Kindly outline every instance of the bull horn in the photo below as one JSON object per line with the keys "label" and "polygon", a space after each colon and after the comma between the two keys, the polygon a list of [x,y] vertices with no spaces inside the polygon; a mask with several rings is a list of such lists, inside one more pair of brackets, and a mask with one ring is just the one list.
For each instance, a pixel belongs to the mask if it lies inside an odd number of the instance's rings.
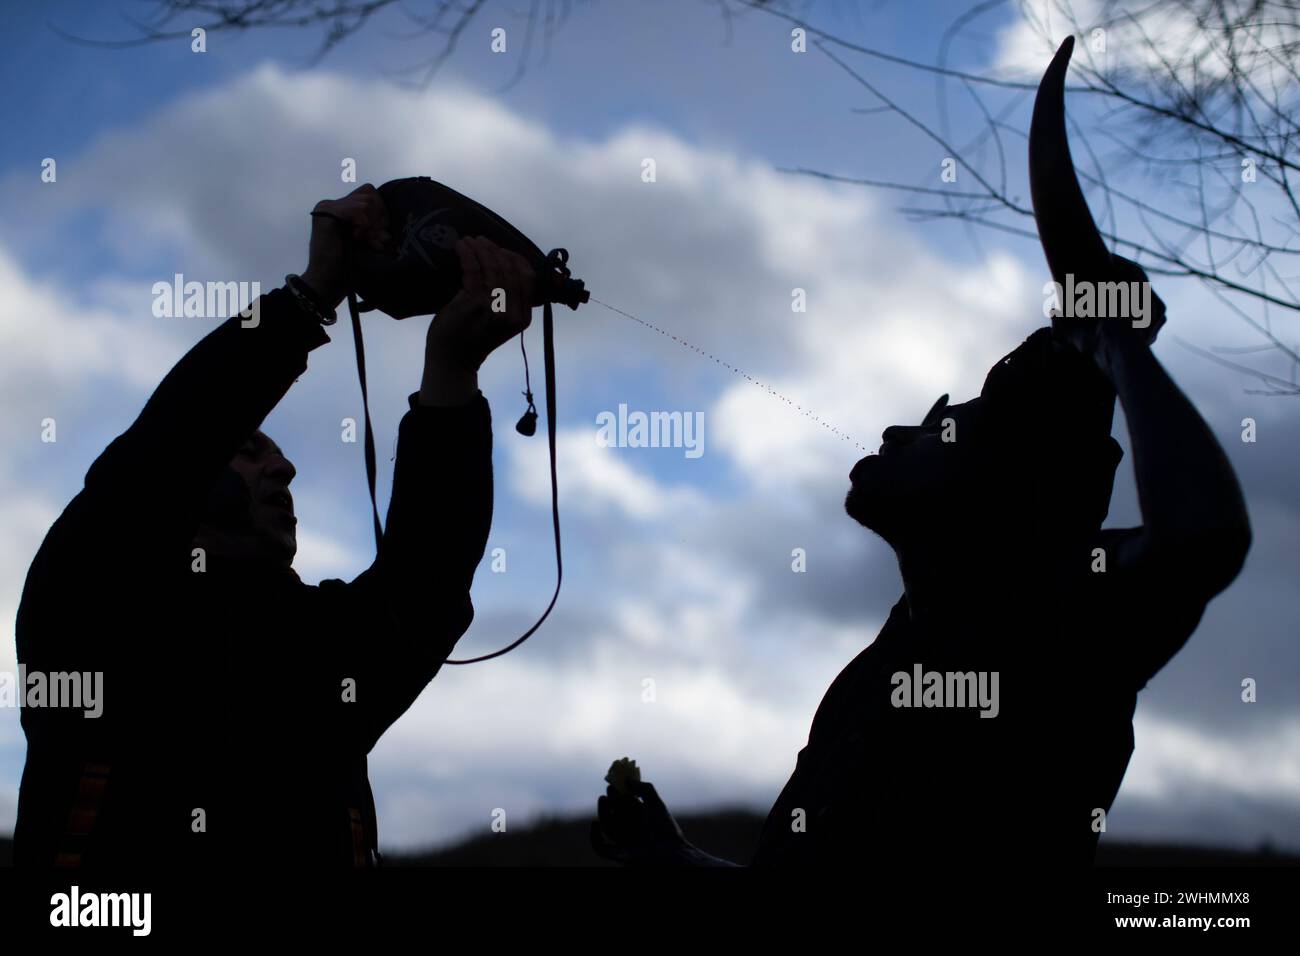
{"label": "bull horn", "polygon": [[1033,210],[1040,239],[1054,281],[1064,285],[1066,273],[1091,280],[1103,274],[1111,256],[1090,213],[1076,174],[1070,153],[1065,122],[1064,86],[1074,42],[1073,37],[1066,37],[1041,79],[1035,102],[1028,141],[1029,177]]}

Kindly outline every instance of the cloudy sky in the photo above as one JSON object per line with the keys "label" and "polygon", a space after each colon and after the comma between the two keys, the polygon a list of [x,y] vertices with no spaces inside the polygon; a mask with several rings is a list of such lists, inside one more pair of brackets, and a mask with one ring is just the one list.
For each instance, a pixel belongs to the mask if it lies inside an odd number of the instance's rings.
{"label": "cloudy sky", "polygon": [[[121,13],[141,13],[148,3],[53,3],[6,13],[0,166],[0,442],[0,670],[14,670],[13,620],[28,562],[102,448],[129,425],[161,376],[214,322],[153,317],[151,285],[172,278],[259,281],[268,289],[305,265],[310,207],[346,191],[339,163],[355,158],[361,182],[427,174],[499,210],[544,248],[563,245],[594,295],[727,360],[836,427],[839,436],[723,367],[595,303],[558,315],[561,504],[566,548],[566,590],[546,627],[519,652],[486,665],[446,669],[377,747],[370,766],[386,846],[439,844],[487,828],[497,807],[513,822],[591,809],[612,758],[632,755],[675,810],[741,803],[765,811],[784,784],[827,683],[877,632],[901,587],[891,551],[843,515],[848,469],[889,423],[916,420],[940,392],[970,398],[989,366],[1040,324],[1045,265],[1035,244],[1011,236],[908,221],[895,210],[899,197],[781,171],[804,166],[845,176],[938,177],[942,152],[896,119],[862,111],[878,104],[823,55],[791,53],[788,23],[757,13],[726,23],[715,6],[695,1],[583,3],[513,85],[526,4],[492,4],[433,83],[413,90],[399,71],[428,57],[432,41],[401,18],[382,20],[316,64],[313,33],[209,35],[207,53],[193,53],[187,40],[119,50],[72,45],[46,27],[102,38],[133,35]],[[1212,605],[1196,635],[1140,697],[1134,758],[1110,820],[1110,837],[1300,847],[1300,652],[1297,648],[1300,414],[1293,401],[1248,394],[1251,383],[1182,346],[1256,345],[1250,331],[1194,283],[1160,284],[1172,318],[1156,351],[1209,421],[1242,476],[1256,541],[1242,577]],[[339,441],[339,420],[361,414],[346,322],[263,427],[298,465],[299,572],[306,581],[355,576],[373,558],[361,447]],[[527,627],[548,600],[553,576],[544,442],[515,435],[523,376],[517,352],[507,347],[487,363],[481,382],[496,414],[497,507],[489,547],[506,549],[506,573],[479,567],[475,621],[458,656],[494,649]],[[417,382],[425,321],[366,317],[372,404],[385,502],[397,423]],[[952,8],[888,2],[864,6],[812,3],[811,21],[902,55],[932,60]],[[703,413],[703,451],[599,446],[596,416],[619,408]],[[1048,52],[1010,8],[952,56],[969,69],[1041,67]],[[0,710],[0,831],[11,828],[25,748],[16,710]],[[890,95],[933,110],[933,80],[887,73]],[[1138,522],[1127,459],[1109,523]],[[1023,181],[1023,147],[1012,144],[1008,174]],[[489,52],[492,27],[507,28],[507,54]],[[1259,680],[1259,702],[1240,702],[1241,679]],[[40,441],[41,419],[57,419],[57,443]],[[1257,443],[1239,440],[1244,417],[1258,421]],[[43,158],[57,159],[57,183],[41,183]],[[791,573],[793,548],[806,549],[807,573]],[[807,313],[791,312],[794,288],[806,290]],[[641,180],[644,159],[655,160],[656,182]]]}

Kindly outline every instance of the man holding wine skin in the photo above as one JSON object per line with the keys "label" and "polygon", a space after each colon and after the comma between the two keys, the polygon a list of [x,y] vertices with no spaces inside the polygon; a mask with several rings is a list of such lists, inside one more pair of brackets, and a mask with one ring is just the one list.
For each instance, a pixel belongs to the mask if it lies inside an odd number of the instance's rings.
{"label": "man holding wine skin", "polygon": [[[392,248],[383,201],[371,185],[315,207],[307,270],[260,298],[258,322],[249,327],[233,316],[201,340],[169,371],[134,423],[91,464],[83,487],[53,525],[30,567],[16,621],[18,659],[31,671],[101,671],[106,701],[101,719],[84,720],[78,712],[24,708],[21,721],[29,743],[14,838],[17,865],[239,866],[264,864],[369,866],[377,862],[377,821],[365,763],[370,750],[434,677],[474,617],[469,590],[490,529],[493,495],[491,416],[476,379],[483,359],[530,324],[534,269],[524,258],[477,237],[456,243],[464,284],[428,327],[421,384],[401,422],[387,523],[375,562],[353,580],[306,585],[295,574],[296,518],[289,488],[297,470],[259,426],[306,368],[308,353],[331,341],[324,328],[349,290],[348,244]],[[493,289],[504,289],[504,312],[491,309]]]}

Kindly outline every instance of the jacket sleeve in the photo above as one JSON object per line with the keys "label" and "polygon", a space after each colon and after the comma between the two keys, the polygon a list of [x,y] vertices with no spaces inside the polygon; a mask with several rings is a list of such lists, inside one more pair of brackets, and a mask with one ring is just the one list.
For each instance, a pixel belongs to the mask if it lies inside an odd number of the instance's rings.
{"label": "jacket sleeve", "polygon": [[[1135,545],[1143,533],[1142,527],[1100,530],[1094,540],[1095,548],[1101,550],[1110,565],[1104,573],[1088,573],[1081,601],[1083,629],[1102,650],[1105,670],[1112,678],[1124,681],[1133,691],[1140,691],[1185,645],[1199,625],[1210,600],[1200,589],[1188,585],[1187,576],[1178,574],[1171,562],[1148,559]],[[1125,559],[1125,548],[1132,548],[1137,557]]]}
{"label": "jacket sleeve", "polygon": [[301,312],[288,291],[280,288],[261,296],[254,318],[231,317],[196,344],[163,379],[133,424],[107,447],[89,469],[78,507],[85,522],[104,529],[129,521],[129,539],[137,543],[139,552],[187,556],[211,489],[221,471],[306,369],[308,352],[330,341],[320,324]]}
{"label": "jacket sleeve", "polygon": [[473,619],[470,591],[475,571],[485,552],[493,508],[492,439],[490,409],[481,393],[461,407],[421,407],[414,392],[399,427],[392,495],[378,555],[372,565],[349,584],[336,580],[321,581],[328,630],[334,641],[335,693],[343,697],[342,687],[352,687],[353,699],[341,701],[344,732],[361,753],[369,753],[382,733],[406,711],[440,668]]}

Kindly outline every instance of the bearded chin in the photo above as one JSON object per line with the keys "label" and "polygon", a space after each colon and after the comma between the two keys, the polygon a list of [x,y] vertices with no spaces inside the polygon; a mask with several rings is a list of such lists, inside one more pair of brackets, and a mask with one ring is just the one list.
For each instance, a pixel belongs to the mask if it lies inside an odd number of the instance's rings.
{"label": "bearded chin", "polygon": [[847,515],[863,527],[879,536],[893,547],[897,531],[891,527],[885,515],[890,509],[882,506],[879,495],[854,484],[845,497],[844,506]]}

